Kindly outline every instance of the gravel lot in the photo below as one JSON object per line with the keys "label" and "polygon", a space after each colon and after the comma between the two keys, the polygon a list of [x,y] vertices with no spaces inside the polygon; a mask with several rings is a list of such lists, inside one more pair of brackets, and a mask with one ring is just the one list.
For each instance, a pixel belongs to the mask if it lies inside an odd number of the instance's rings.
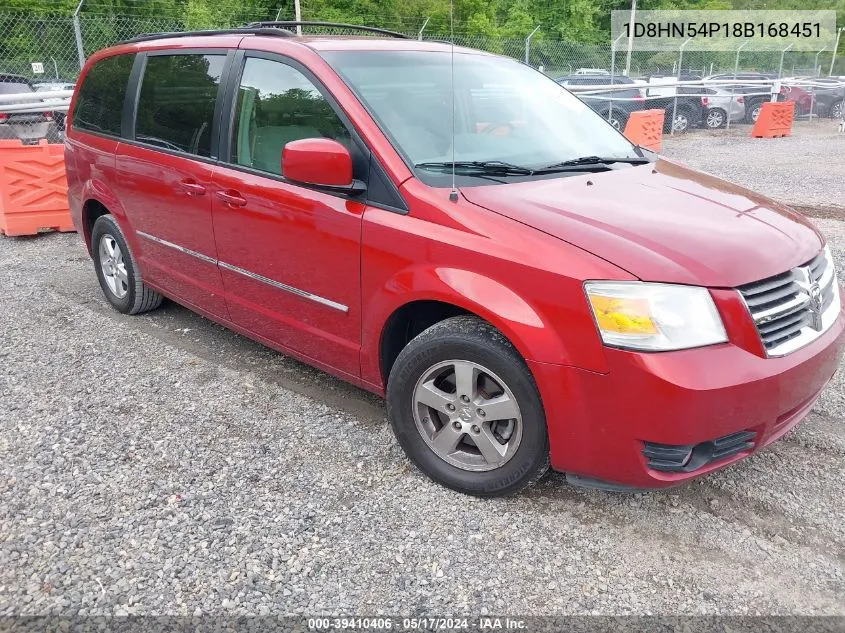
{"label": "gravel lot", "polygon": [[823,119],[794,122],[792,136],[784,139],[760,139],[750,138],[750,125],[732,125],[730,130],[707,131],[699,130],[684,135],[664,136],[663,153],[667,156],[773,197],[786,203],[796,205],[812,215],[830,215],[831,210],[845,211],[845,133],[837,133],[838,121]]}
{"label": "gravel lot", "polygon": [[[79,236],[51,234],[0,241],[0,614],[312,614],[316,612],[409,613],[796,614],[845,614],[845,501],[841,492],[845,453],[845,374],[839,374],[804,424],[768,450],[725,471],[671,491],[642,494],[612,494],[571,488],[560,475],[552,475],[523,495],[503,500],[477,500],[435,486],[409,466],[392,436],[380,400],[227,331],[173,304],[141,317],[124,317],[106,306]],[[800,152],[832,152],[812,161],[836,180],[786,180],[765,161],[728,162],[729,141],[702,134],[668,142],[668,154],[758,187],[795,203],[829,205],[842,202],[842,138],[822,143],[806,134],[781,142],[752,141],[758,147],[773,147],[780,170],[807,164]],[[845,266],[845,226],[836,220],[818,220],[834,249],[840,270]],[[701,143],[716,147],[707,162],[701,162]]]}

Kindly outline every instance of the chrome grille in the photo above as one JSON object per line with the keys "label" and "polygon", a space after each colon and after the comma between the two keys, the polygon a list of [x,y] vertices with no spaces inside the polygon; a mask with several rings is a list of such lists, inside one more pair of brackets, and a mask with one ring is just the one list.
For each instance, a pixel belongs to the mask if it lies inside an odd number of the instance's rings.
{"label": "chrome grille", "polygon": [[839,312],[839,294],[833,261],[827,248],[822,253],[804,265],[766,279],[738,287],[754,321],[768,356],[782,356],[802,347],[819,336],[833,324]]}

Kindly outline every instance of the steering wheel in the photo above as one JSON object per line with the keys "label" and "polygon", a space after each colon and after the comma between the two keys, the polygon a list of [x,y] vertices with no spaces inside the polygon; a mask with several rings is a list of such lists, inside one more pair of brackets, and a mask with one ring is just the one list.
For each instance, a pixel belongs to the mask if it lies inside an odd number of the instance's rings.
{"label": "steering wheel", "polygon": [[482,135],[489,135],[493,133],[493,131],[499,129],[503,127],[507,127],[511,130],[515,129],[513,125],[510,121],[505,120],[503,121],[498,121],[487,125],[482,132]]}

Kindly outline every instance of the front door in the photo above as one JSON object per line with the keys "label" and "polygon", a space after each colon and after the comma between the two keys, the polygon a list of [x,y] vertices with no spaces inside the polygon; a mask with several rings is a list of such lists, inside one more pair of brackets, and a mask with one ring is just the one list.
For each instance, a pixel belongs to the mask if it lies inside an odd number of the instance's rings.
{"label": "front door", "polygon": [[354,376],[359,376],[360,322],[360,237],[365,203],[285,181],[282,175],[282,149],[287,142],[305,138],[332,138],[352,148],[350,133],[325,97],[303,72],[277,59],[246,56],[233,101],[232,123],[226,149],[221,148],[221,165],[214,173],[211,187],[214,227],[220,272],[232,321],[280,346],[300,353],[312,360]]}

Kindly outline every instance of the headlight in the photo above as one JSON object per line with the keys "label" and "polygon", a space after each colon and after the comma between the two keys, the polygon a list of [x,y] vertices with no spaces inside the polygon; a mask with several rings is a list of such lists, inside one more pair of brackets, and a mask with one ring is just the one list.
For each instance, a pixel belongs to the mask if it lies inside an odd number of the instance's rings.
{"label": "headlight", "polygon": [[662,351],[684,349],[709,345],[727,341],[727,336],[719,314],[707,288],[656,283],[591,281],[585,283],[585,289],[604,343],[611,346],[650,351]]}

